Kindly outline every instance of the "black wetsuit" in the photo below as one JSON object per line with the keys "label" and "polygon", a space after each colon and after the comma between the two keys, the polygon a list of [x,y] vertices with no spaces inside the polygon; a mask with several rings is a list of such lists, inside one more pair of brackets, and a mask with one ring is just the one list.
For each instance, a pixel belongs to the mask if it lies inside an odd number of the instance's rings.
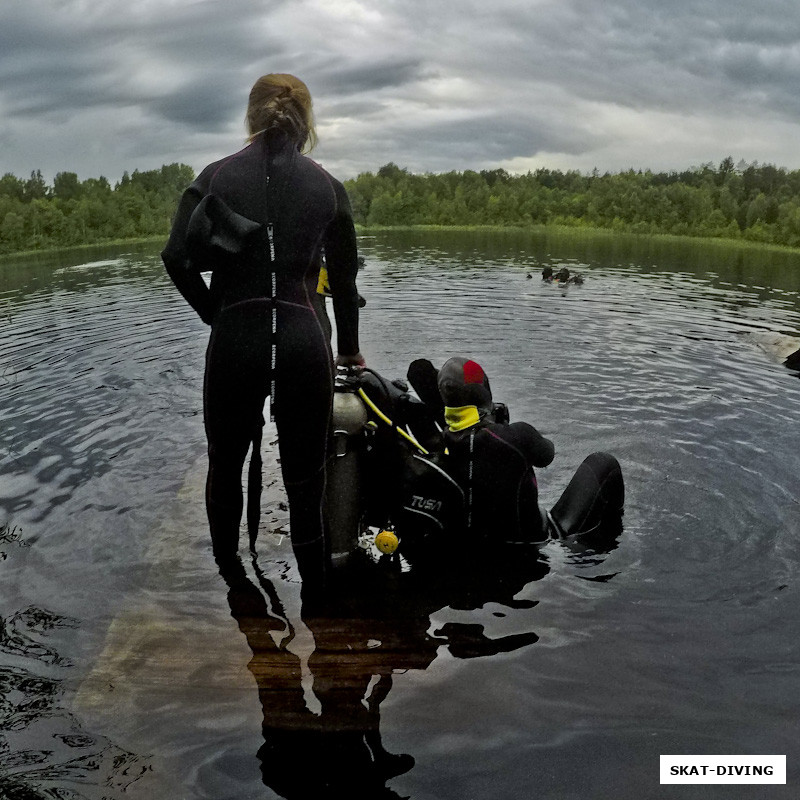
{"label": "black wetsuit", "polygon": [[[275,395],[271,400],[279,436],[280,461],[290,507],[291,539],[303,577],[320,571],[324,559],[322,505],[328,426],[332,399],[333,367],[329,339],[318,318],[316,292],[321,250],[325,251],[337,325],[338,352],[345,356],[358,354],[357,248],[350,206],[343,186],[314,162],[300,154],[281,132],[263,134],[242,151],[208,166],[183,195],[163,258],[167,271],[183,296],[212,329],[206,357],[204,389],[204,415],[210,463],[205,497],[216,558],[229,558],[236,552],[243,503],[241,478],[248,447],[260,423],[265,399],[274,385]],[[203,197],[212,193],[238,214],[263,225],[239,256],[214,271],[208,289],[187,250],[187,230],[192,213]],[[277,310],[275,370],[271,368],[273,340],[272,321],[273,304]],[[274,263],[270,261],[269,221],[273,224]],[[276,277],[275,304],[272,300],[272,271]]]}
{"label": "black wetsuit", "polygon": [[553,443],[541,435],[534,427],[524,422],[501,424],[490,422],[482,422],[458,432],[446,430],[444,436],[447,453],[443,462],[448,472],[464,490],[467,507],[467,525],[470,532],[477,536],[485,536],[496,542],[532,542],[546,538],[538,503],[538,488],[533,467],[544,467],[552,462],[554,455]]}

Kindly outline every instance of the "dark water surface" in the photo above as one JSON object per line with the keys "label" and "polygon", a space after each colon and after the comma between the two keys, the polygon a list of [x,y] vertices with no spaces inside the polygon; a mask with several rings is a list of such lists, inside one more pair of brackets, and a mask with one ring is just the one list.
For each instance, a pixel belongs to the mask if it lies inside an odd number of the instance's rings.
{"label": "dark water surface", "polygon": [[[214,570],[205,524],[201,379],[206,330],[167,282],[154,247],[0,265],[0,576],[0,798],[325,798],[324,783],[353,785],[352,797],[471,798],[796,798],[800,781],[800,630],[800,452],[796,436],[800,382],[771,351],[782,336],[800,336],[800,256],[698,244],[611,238],[547,238],[530,234],[414,233],[363,237],[363,349],[370,365],[391,377],[402,376],[412,358],[427,356],[437,365],[453,354],[472,356],[489,372],[496,397],[556,442],[556,460],[539,474],[543,505],[552,505],[584,455],[603,448],[618,455],[627,481],[626,529],[610,553],[592,553],[551,542],[534,558],[497,571],[474,554],[485,574],[467,588],[370,594],[332,620],[302,612],[274,451],[265,447],[266,489],[257,558],[231,590]],[[659,786],[659,754],[787,754],[788,786]],[[585,285],[560,288],[538,279],[543,264],[583,272]]]}

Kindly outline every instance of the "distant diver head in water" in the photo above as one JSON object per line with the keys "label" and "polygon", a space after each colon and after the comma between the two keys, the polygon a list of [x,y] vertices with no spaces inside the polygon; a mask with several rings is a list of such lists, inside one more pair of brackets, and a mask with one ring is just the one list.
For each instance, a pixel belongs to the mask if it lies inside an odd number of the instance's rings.
{"label": "distant diver head in water", "polygon": [[481,366],[471,359],[460,357],[454,357],[445,362],[439,371],[438,380],[438,389],[445,406],[450,409],[455,409],[474,406],[481,418],[492,412],[493,406],[492,394],[488,378]]}
{"label": "distant diver head in water", "polygon": [[318,143],[314,125],[311,94],[303,81],[290,74],[273,73],[262,76],[255,83],[250,92],[246,117],[248,140],[252,141],[257,135],[267,130],[276,129],[284,131],[300,152],[308,152]]}

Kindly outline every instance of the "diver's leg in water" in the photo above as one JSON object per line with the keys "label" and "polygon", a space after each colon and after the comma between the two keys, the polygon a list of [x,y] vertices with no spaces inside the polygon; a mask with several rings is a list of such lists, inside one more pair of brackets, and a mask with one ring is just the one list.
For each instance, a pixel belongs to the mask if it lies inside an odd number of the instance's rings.
{"label": "diver's leg in water", "polygon": [[313,313],[309,310],[294,307],[282,310],[282,327],[278,347],[278,374],[275,403],[275,415],[284,484],[289,502],[291,542],[303,583],[309,588],[322,586],[325,578],[328,554],[324,528],[323,505],[325,485],[325,465],[333,391],[333,371],[329,344]]}
{"label": "diver's leg in water", "polygon": [[206,487],[206,503],[214,555],[219,563],[236,557],[243,506],[242,473],[245,459],[262,412],[267,389],[269,352],[264,334],[264,311],[256,306],[223,313],[214,326],[207,353],[204,387],[204,419],[208,445],[209,466]]}
{"label": "diver's leg in water", "polygon": [[613,527],[619,524],[624,504],[624,485],[620,465],[615,457],[607,453],[597,452],[589,455],[581,464],[560,498],[550,511],[549,516],[557,528],[558,535],[564,536],[602,531],[606,526]]}

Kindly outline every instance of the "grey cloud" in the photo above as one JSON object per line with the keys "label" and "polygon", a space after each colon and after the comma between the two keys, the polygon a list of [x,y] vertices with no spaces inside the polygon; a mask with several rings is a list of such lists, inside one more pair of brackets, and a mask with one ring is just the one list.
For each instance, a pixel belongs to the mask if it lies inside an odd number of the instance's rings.
{"label": "grey cloud", "polygon": [[102,75],[103,60],[97,58],[95,49],[87,47],[80,32],[69,26],[60,27],[50,24],[31,14],[24,14],[16,13],[3,15],[0,19],[0,97],[4,98],[12,111],[31,111],[74,106],[76,89],[85,83],[92,90],[97,89],[98,75]]}
{"label": "grey cloud", "polygon": [[382,107],[382,103],[374,99],[348,99],[340,101],[328,102],[323,93],[319,105],[324,107],[326,116],[333,118],[351,117],[354,118],[363,118],[373,114]]}
{"label": "grey cloud", "polygon": [[423,144],[425,151],[445,154],[449,160],[458,160],[465,169],[471,163],[482,164],[510,159],[516,156],[532,156],[541,151],[582,152],[591,144],[591,138],[584,137],[572,130],[566,132],[555,129],[549,123],[538,120],[527,120],[481,116],[476,116],[465,120],[437,123],[424,128],[410,129],[401,140],[409,150],[415,144]]}
{"label": "grey cloud", "polygon": [[[203,2],[21,0],[0,4],[0,108],[4,114],[2,168],[30,170],[52,156],[53,140],[43,134],[48,122],[63,126],[77,138],[64,152],[74,152],[75,164],[56,164],[59,169],[89,170],[100,164],[105,174],[179,159],[198,167],[241,142],[246,95],[253,80],[265,71],[293,71],[309,83],[324,136],[319,153],[351,174],[391,160],[415,170],[486,168],[495,163],[546,153],[625,160],[632,143],[647,156],[642,137],[655,130],[660,148],[678,167],[725,155],[752,119],[780,120],[781,130],[763,124],[760,144],[797,161],[786,135],[800,111],[800,10],[794,0],[764,0],[756,9],[750,0],[546,0],[528,4],[512,0],[431,3],[427,0],[387,0],[379,4],[309,4],[286,0],[234,0]],[[666,113],[674,122],[691,119],[705,122],[709,141],[688,144],[680,132],[658,128]],[[732,156],[763,160],[772,155],[735,151]],[[86,137],[99,132],[87,154]],[[620,118],[636,122],[628,133]],[[86,116],[84,128],[74,120]]]}
{"label": "grey cloud", "polygon": [[194,128],[199,128],[212,132],[224,129],[229,120],[238,113],[244,119],[246,93],[249,88],[242,86],[238,75],[215,74],[205,79],[198,79],[184,83],[168,94],[150,102],[147,108],[167,120]]}
{"label": "grey cloud", "polygon": [[522,61],[516,48],[500,60],[499,70],[526,72],[541,81],[549,81],[568,89],[573,96],[635,108],[705,113],[712,107],[735,114],[745,98],[752,104],[751,88],[756,83],[767,90],[757,99],[760,107],[778,112],[786,108],[785,85],[796,83],[792,49],[800,40],[800,19],[797,8],[781,1],[764,4],[774,12],[770,17],[746,4],[681,0],[665,3],[660,0],[620,0],[602,4],[581,0],[549,6],[545,14],[541,5],[507,10],[506,20],[518,37],[523,30],[530,38],[527,64]]}
{"label": "grey cloud", "polygon": [[[402,127],[382,125],[362,133],[358,140],[358,146],[370,155],[373,162],[368,169],[373,169],[388,161],[392,161],[415,172],[440,172],[444,171],[488,168],[496,164],[519,156],[530,157],[542,152],[564,152],[578,154],[600,143],[600,138],[578,127],[559,127],[546,120],[529,117],[499,117],[476,114],[462,119],[441,121],[417,125],[411,123]],[[341,143],[336,143],[326,151],[337,161],[342,159],[347,175],[351,175],[366,168],[355,168],[347,161],[346,152]]]}
{"label": "grey cloud", "polygon": [[[131,23],[129,6],[121,6],[120,12],[103,15],[89,23],[79,15],[43,14],[41,0],[26,6],[27,10],[16,9],[0,11],[0,95],[10,112],[37,115],[101,105],[120,106],[151,104],[156,113],[167,110],[175,93],[177,102],[168,117],[196,123],[202,119],[191,114],[183,99],[187,94],[196,96],[209,110],[231,113],[230,92],[256,77],[256,70],[246,76],[248,64],[279,55],[282,49],[258,31],[263,19],[263,5],[258,2],[239,4],[234,15],[226,4],[202,3],[183,8],[180,14],[166,6],[158,15]],[[136,80],[138,72],[159,69],[159,80],[167,90],[165,97],[160,86],[146,87]],[[203,96],[202,83],[208,82],[220,92],[220,97]],[[195,86],[187,92],[186,73],[194,75]],[[218,125],[218,115],[212,112],[211,125]]]}
{"label": "grey cloud", "polygon": [[422,75],[422,65],[419,58],[404,58],[363,62],[348,66],[330,65],[326,67],[313,69],[309,75],[309,83],[313,82],[315,89],[331,96],[351,96],[388,88],[396,88],[415,81]]}
{"label": "grey cloud", "polygon": [[733,80],[736,84],[744,87],[761,86],[771,86],[777,88],[783,83],[788,82],[796,88],[800,73],[800,60],[795,59],[793,63],[777,54],[773,57],[757,48],[749,47],[727,48],[719,57],[717,63],[719,70],[725,77]]}
{"label": "grey cloud", "polygon": [[779,16],[767,17],[759,13],[746,15],[740,18],[724,18],[718,21],[720,37],[725,40],[737,43],[753,44],[768,47],[782,47],[795,45],[800,39],[800,23],[796,18],[797,10],[794,8]]}

